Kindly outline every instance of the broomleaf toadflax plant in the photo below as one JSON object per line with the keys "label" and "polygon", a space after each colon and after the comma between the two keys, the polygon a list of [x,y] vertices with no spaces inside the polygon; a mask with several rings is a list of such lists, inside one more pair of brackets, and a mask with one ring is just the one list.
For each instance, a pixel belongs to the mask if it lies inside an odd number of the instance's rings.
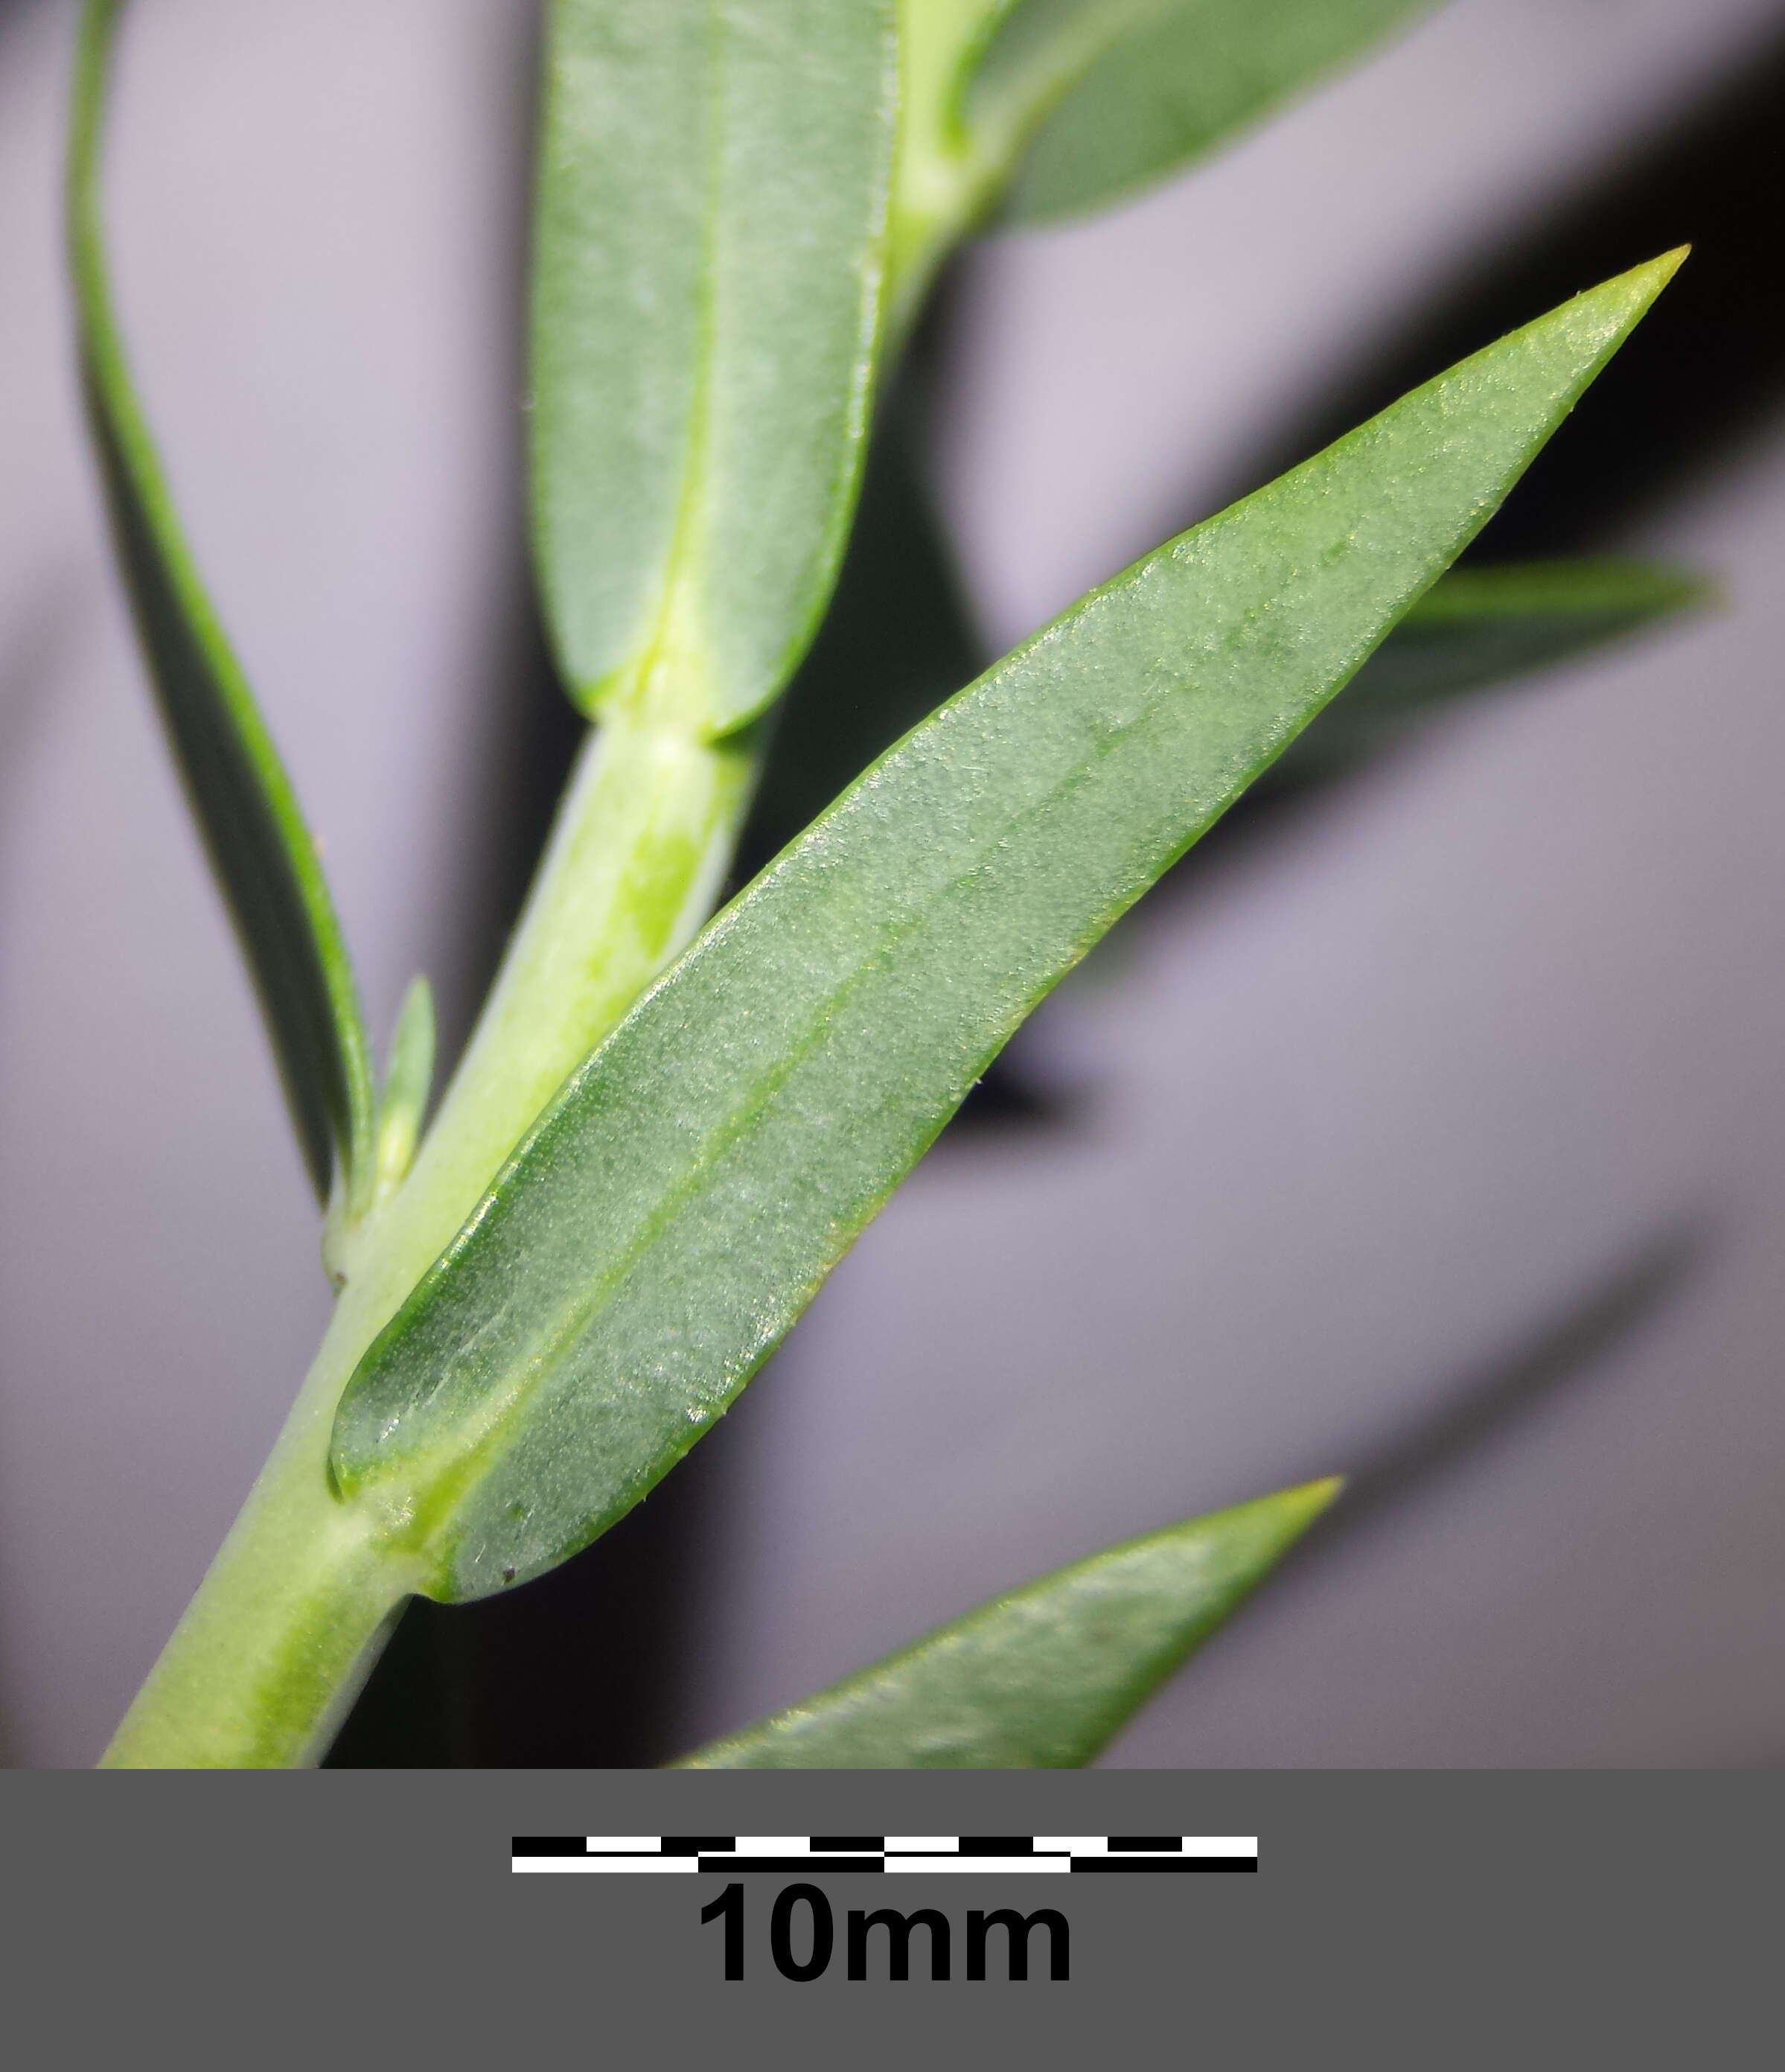
{"label": "broomleaf toadflax plant", "polygon": [[[377,1081],[346,943],[290,782],[189,550],[131,376],[105,260],[101,162],[107,80],[124,0],[86,0],[75,79],[68,216],[85,393],[117,544],[166,734],[252,974],[318,1207],[335,1312],[272,1458],[105,1758],[120,1766],[294,1766],[321,1759],[409,1597],[462,1602],[519,1587],[591,1544],[663,1478],[737,1397],[1029,1011],[1335,699],[1377,717],[1639,623],[1688,600],[1680,578],[1626,564],[1447,574],[1666,283],[1678,253],[1594,288],[1431,380],[1281,479],[1141,559],[949,697],[868,766],[729,903],[713,912],[774,740],[774,709],[823,618],[848,533],[877,401],[942,259],[997,211],[1031,218],[1089,208],[1179,166],[1421,10],[1401,0],[553,0],[546,40],[531,282],[531,536],[540,599],[564,689],[590,726],[502,968],[429,1121],[433,1014],[418,980]],[[1025,1585],[792,1709],[687,1758],[698,1767],[1084,1763],[1259,1581],[1337,1493],[1323,1482],[1160,1531]]]}

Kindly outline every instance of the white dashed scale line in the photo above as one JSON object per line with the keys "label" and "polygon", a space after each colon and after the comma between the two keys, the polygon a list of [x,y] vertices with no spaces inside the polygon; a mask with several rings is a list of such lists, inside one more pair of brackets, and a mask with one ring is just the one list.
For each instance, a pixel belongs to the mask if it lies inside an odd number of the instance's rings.
{"label": "white dashed scale line", "polygon": [[1230,1836],[882,1836],[809,1835],[806,1836],[569,1836],[515,1837],[511,1846],[512,1872],[623,1874],[854,1873],[1106,1874],[1255,1873],[1258,1867],[1258,1838]]}

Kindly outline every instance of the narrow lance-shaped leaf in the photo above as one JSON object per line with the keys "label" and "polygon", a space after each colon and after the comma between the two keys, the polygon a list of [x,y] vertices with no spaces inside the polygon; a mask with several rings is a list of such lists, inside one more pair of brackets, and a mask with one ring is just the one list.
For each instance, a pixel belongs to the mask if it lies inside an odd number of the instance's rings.
{"label": "narrow lance-shaped leaf", "polygon": [[113,42],[124,0],[88,0],[80,25],[69,172],[69,224],[84,389],[115,537],[162,717],[189,798],[257,987],[306,1165],[319,1195],[326,1199],[337,1160],[346,1171],[351,1201],[361,1204],[371,1181],[373,1103],[365,1037],[352,970],[317,853],[273,741],[199,578],[131,380],[106,273],[100,199],[102,121]]}
{"label": "narrow lance-shaped leaf", "polygon": [[702,1769],[1063,1768],[1086,1765],[1245,1599],[1339,1494],[1340,1482],[1332,1479],[1282,1492],[1114,1547],[996,1598],[880,1662],[737,1733],[707,1745],[677,1766]]}
{"label": "narrow lance-shaped leaf", "polygon": [[1366,51],[1394,29],[1431,9],[1431,0],[1021,0],[991,45],[968,89],[969,119],[1007,123],[1011,105],[1034,110],[1024,128],[1028,149],[1007,201],[1016,220],[1040,220],[1102,206],[1188,164],[1285,101]]}
{"label": "narrow lance-shaped leaf", "polygon": [[1670,257],[1581,297],[1420,389],[1299,469],[1147,558],[1000,663],[896,746],[726,909],[572,1079],[465,1228],[366,1355],[339,1405],[330,1459],[343,1494],[383,1480],[435,1595],[474,1598],[548,1568],[622,1515],[725,1409],[1024,1016],[1081,956],[1295,736],[1475,532],[1670,276]]}
{"label": "narrow lance-shaped leaf", "polygon": [[824,604],[846,531],[867,417],[897,92],[892,0],[782,0],[773,8],[727,0],[555,0],[551,9],[536,223],[532,319],[532,492],[534,547],[550,631],[572,698],[592,715],[638,701],[701,734],[722,734],[749,720],[772,699],[798,657]]}
{"label": "narrow lance-shaped leaf", "polygon": [[1655,622],[1709,603],[1715,592],[1702,578],[1668,566],[1622,560],[1582,560],[1453,569],[1420,601],[1364,665],[1345,696],[1286,754],[1278,769],[1284,776],[1303,775],[1352,760],[1385,738],[1414,712],[1577,657]]}

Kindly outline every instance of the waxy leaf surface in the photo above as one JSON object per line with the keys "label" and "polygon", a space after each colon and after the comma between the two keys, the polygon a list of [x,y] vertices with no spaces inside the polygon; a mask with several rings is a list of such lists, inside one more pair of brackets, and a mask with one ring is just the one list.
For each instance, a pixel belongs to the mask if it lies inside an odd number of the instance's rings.
{"label": "waxy leaf surface", "polygon": [[892,0],[554,0],[550,18],[535,240],[531,360],[531,494],[535,553],[550,630],[570,693],[586,712],[648,696],[695,730],[722,734],[770,701],[795,663],[824,605],[847,528],[868,405],[896,111],[897,56]]}
{"label": "waxy leaf surface", "polygon": [[101,133],[108,70],[121,0],[88,0],[80,25],[69,175],[69,224],[84,387],[117,549],[168,738],[259,993],[306,1165],[319,1196],[326,1199],[337,1159],[347,1169],[351,1194],[363,1197],[372,1175],[373,1099],[367,1046],[352,969],[318,858],[277,751],[195,569],[133,384],[109,285],[101,224]]}
{"label": "waxy leaf surface", "polygon": [[1074,1767],[1087,1764],[1242,1602],[1338,1494],[1340,1483],[1326,1480],[1200,1518],[1102,1552],[991,1601],[891,1656],[747,1729],[703,1747],[678,1766],[704,1769]]}
{"label": "waxy leaf surface", "polygon": [[470,1222],[364,1357],[339,1405],[330,1458],[343,1494],[392,1477],[388,1498],[433,1568],[423,1586],[441,1597],[473,1598],[544,1570],[597,1535],[643,1495],[732,1401],[1026,1014],[1113,923],[1286,746],[1472,537],[1669,277],[1669,258],[1584,295],[1437,379],[1279,481],[1147,557],[1000,662],[893,747],[724,911],[568,1084]]}

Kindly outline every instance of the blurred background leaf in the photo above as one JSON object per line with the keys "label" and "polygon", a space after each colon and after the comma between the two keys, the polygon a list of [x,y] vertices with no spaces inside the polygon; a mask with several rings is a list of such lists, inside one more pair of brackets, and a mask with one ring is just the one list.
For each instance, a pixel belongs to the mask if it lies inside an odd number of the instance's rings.
{"label": "blurred background leaf", "polygon": [[1012,220],[1034,223],[1102,207],[1180,169],[1367,50],[1392,31],[1428,10],[1436,0],[1020,0],[991,46],[968,93],[968,109],[1012,93],[1026,79],[1065,72],[1053,50],[1085,53],[1028,146],[1007,206]]}

